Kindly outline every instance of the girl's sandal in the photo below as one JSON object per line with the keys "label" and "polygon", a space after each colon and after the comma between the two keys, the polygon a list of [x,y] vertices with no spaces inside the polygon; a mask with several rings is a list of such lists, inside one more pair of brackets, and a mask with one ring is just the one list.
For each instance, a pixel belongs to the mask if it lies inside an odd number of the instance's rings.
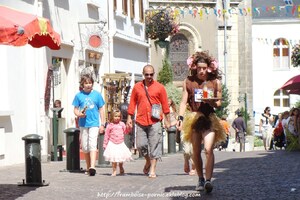
{"label": "girl's sandal", "polygon": [[111,176],[115,177],[117,175],[117,171],[113,171],[111,175]]}
{"label": "girl's sandal", "polygon": [[190,176],[196,175],[196,170],[191,170],[189,173]]}
{"label": "girl's sandal", "polygon": [[122,169],[121,167],[120,171],[120,175],[124,175],[125,172],[123,167]]}
{"label": "girl's sandal", "polygon": [[149,176],[147,177],[152,178],[156,178],[157,177],[156,174],[149,174]]}
{"label": "girl's sandal", "polygon": [[151,165],[150,163],[147,167],[145,164],[143,171],[144,174],[148,174],[150,170]]}

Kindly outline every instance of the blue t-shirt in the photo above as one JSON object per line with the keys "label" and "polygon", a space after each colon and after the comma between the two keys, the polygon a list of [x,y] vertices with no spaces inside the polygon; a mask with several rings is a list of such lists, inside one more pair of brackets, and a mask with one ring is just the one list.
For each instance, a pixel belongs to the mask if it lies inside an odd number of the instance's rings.
{"label": "blue t-shirt", "polygon": [[[93,90],[89,93],[85,93],[83,90],[76,94],[72,104],[74,107],[78,107],[81,110],[83,110],[85,106],[87,107],[86,112],[86,117],[84,118],[79,118],[79,126],[82,127],[99,127],[100,125],[99,112],[99,108],[101,108],[105,103],[101,94],[97,91]],[[103,123],[105,122],[100,122]]]}

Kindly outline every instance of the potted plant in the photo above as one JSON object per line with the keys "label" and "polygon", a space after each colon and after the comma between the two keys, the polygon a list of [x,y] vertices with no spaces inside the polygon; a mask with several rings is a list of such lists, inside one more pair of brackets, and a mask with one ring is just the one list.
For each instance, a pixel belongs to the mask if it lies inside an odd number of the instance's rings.
{"label": "potted plant", "polygon": [[293,66],[295,67],[299,67],[300,65],[300,44],[296,44],[293,48],[292,52],[291,61]]}
{"label": "potted plant", "polygon": [[145,22],[146,26],[145,30],[146,34],[146,36],[151,39],[155,40],[157,39],[161,41],[165,41],[166,38],[175,34],[179,32],[179,26],[175,19],[175,17],[174,12],[170,12],[166,10],[151,10],[146,13]]}

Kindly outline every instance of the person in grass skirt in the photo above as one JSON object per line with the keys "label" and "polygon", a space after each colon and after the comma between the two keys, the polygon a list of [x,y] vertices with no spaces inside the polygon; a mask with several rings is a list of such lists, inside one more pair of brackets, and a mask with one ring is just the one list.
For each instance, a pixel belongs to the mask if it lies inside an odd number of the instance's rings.
{"label": "person in grass skirt", "polygon": [[[183,89],[182,98],[179,109],[178,117],[177,128],[184,133],[183,140],[192,144],[192,155],[197,174],[199,179],[195,189],[199,192],[204,190],[208,193],[212,192],[213,186],[211,181],[214,167],[214,156],[213,149],[216,143],[226,140],[225,131],[215,113],[215,108],[220,107],[222,102],[221,77],[216,60],[205,51],[201,52],[197,52],[188,58],[187,63],[191,71],[191,75],[186,78],[183,82]],[[206,158],[205,169],[205,178],[204,178],[202,157],[201,159],[202,143],[203,145]],[[186,112],[187,102],[191,110],[190,112]]]}
{"label": "person in grass skirt", "polygon": [[116,109],[112,111],[110,118],[110,122],[107,126],[105,132],[104,140],[103,145],[104,150],[103,155],[106,161],[108,161],[112,163],[112,176],[116,176],[117,172],[117,165],[119,164],[120,175],[124,175],[124,171],[123,162],[132,160],[132,154],[127,146],[125,145],[124,140],[124,134],[126,134],[130,133],[130,128],[127,128],[124,122],[121,121],[121,111],[118,109]]}

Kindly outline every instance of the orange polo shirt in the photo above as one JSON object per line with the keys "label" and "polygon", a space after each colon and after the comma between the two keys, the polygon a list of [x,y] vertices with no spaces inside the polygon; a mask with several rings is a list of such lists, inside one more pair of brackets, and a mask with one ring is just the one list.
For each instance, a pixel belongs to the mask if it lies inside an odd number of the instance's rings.
{"label": "orange polo shirt", "polygon": [[226,134],[229,135],[230,131],[230,127],[229,123],[225,120],[220,120],[220,124],[222,125],[225,130]]}
{"label": "orange polo shirt", "polygon": [[[130,103],[128,109],[128,114],[131,115],[137,114],[136,115],[136,122],[141,125],[146,126],[152,125],[153,124],[161,120],[162,120],[163,116],[161,112],[161,116],[160,120],[154,119],[151,116],[151,106],[149,102],[144,88],[144,84],[142,80],[141,82],[136,83],[133,88],[130,99]],[[153,80],[151,84],[148,87],[148,92],[150,100],[152,104],[161,104],[162,108],[162,112],[167,115],[170,111],[168,104],[168,100],[166,90],[163,85],[158,82],[154,80]],[[135,110],[137,110],[137,111],[135,114]]]}

